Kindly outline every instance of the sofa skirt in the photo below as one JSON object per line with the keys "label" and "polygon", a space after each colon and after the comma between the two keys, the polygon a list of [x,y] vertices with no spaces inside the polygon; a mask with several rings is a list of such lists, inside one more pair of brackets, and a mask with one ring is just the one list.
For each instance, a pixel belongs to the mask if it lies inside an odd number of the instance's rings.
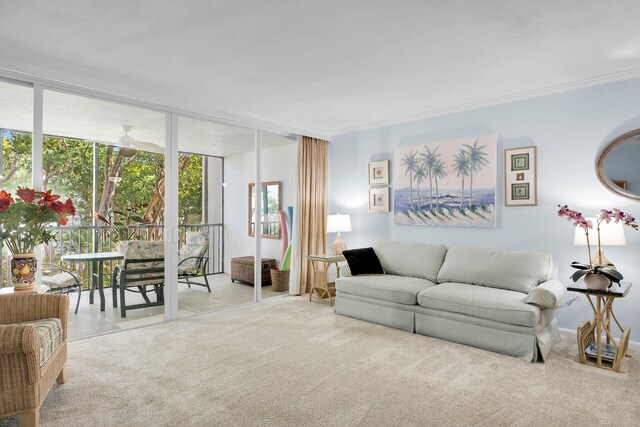
{"label": "sofa skirt", "polygon": [[409,306],[396,303],[376,300],[338,292],[336,293],[335,308],[336,314],[342,315],[410,332],[414,333],[414,315],[413,306]]}
{"label": "sofa skirt", "polygon": [[413,306],[378,300],[337,292],[335,303],[336,314],[342,315],[402,330],[471,346],[519,358],[529,362],[545,361],[553,346],[561,340],[559,330],[553,311],[545,311],[541,317],[541,323],[535,327],[527,327],[506,324],[459,314],[427,309],[418,305]]}
{"label": "sofa skirt", "polygon": [[467,345],[520,358],[528,362],[545,361],[553,345],[560,341],[560,337],[556,319],[551,320],[547,326],[538,329],[535,333],[517,332],[493,328],[456,320],[415,313],[415,325],[416,333]]}

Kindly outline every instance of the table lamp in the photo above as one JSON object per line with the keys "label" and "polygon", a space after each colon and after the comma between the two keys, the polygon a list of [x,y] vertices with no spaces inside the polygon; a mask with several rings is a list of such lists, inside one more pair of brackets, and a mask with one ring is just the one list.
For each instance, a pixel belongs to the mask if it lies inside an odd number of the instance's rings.
{"label": "table lamp", "polygon": [[[605,246],[625,246],[626,242],[623,223],[621,222],[616,223],[612,221],[608,223],[602,221],[600,225],[600,247],[598,251],[598,243],[597,218],[585,218],[594,224],[594,228],[589,231],[589,242],[591,247],[596,249],[596,253],[592,260],[595,265],[607,265],[612,267],[615,265],[605,257],[601,247]],[[582,228],[576,227],[574,239],[574,245],[581,246],[586,246],[587,244],[585,232]]]}
{"label": "table lamp", "polygon": [[327,222],[327,233],[338,233],[336,239],[331,245],[331,250],[334,255],[341,255],[343,251],[347,249],[347,247],[343,239],[342,240],[341,232],[352,232],[350,217],[349,215],[340,215],[339,213],[335,215],[328,215]]}

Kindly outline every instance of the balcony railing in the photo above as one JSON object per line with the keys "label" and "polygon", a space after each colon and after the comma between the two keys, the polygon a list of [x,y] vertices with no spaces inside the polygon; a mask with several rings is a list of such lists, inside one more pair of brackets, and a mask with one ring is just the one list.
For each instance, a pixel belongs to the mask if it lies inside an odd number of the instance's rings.
{"label": "balcony railing", "polygon": [[[84,285],[90,284],[91,266],[87,263],[61,263],[61,257],[66,254],[106,252],[116,251],[116,240],[109,226],[61,226],[55,227],[57,238],[44,248],[43,261],[56,264],[62,264],[81,276]],[[207,274],[217,274],[223,272],[224,258],[224,239],[223,224],[179,224],[178,247],[182,247],[185,243],[187,231],[205,232],[209,235],[209,261]],[[131,240],[143,240],[147,241],[162,240],[164,236],[164,225],[141,225],[127,227],[128,234],[133,236]],[[7,268],[11,255],[4,250],[0,267],[0,286],[10,286],[10,273]],[[104,262],[105,286],[110,285],[111,278],[110,274],[117,261]]]}

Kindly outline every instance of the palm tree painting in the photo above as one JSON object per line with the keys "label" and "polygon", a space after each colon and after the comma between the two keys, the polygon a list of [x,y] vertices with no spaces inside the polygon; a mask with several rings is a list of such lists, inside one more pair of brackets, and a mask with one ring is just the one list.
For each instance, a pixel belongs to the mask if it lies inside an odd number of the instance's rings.
{"label": "palm tree painting", "polygon": [[473,180],[474,172],[479,172],[482,168],[488,164],[487,155],[483,150],[487,147],[483,146],[478,147],[478,140],[477,137],[473,145],[465,144],[467,155],[469,159],[470,164],[470,168],[469,197],[469,206],[472,207],[473,205]]}
{"label": "palm tree painting", "polygon": [[420,210],[421,203],[420,200],[420,184],[422,184],[427,175],[425,167],[423,163],[422,165],[418,166],[415,171],[414,179],[416,183],[417,203],[416,205],[418,210]]}
{"label": "palm tree painting", "polygon": [[464,197],[465,181],[465,177],[470,175],[471,171],[471,161],[469,157],[467,152],[461,149],[454,157],[453,167],[456,173],[457,177],[461,177],[461,186],[460,207],[459,209],[461,213],[463,209]]}
{"label": "palm tree painting", "polygon": [[437,160],[433,166],[431,171],[434,178],[435,183],[436,199],[436,212],[440,213],[439,194],[438,179],[441,179],[447,176],[445,168],[445,164],[441,160]]}
{"label": "palm tree painting", "polygon": [[417,153],[410,150],[410,153],[403,156],[402,160],[402,164],[405,168],[404,176],[409,175],[409,181],[410,195],[409,200],[412,208],[414,207],[413,198],[413,179],[414,181],[413,175],[416,170],[418,166],[418,161],[417,163],[416,157]]}
{"label": "palm tree painting", "polygon": [[[418,136],[407,138],[411,143],[396,149],[395,161],[401,166],[394,169],[394,223],[401,225],[443,226],[466,227],[495,227],[497,168],[497,137],[491,135],[437,142],[421,141]],[[429,187],[428,203],[425,190],[427,183]]]}

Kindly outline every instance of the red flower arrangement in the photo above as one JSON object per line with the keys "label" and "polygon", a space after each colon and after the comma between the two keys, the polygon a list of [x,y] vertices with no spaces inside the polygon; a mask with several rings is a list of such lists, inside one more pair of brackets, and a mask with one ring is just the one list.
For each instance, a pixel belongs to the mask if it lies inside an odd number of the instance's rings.
{"label": "red flower arrangement", "polygon": [[4,190],[0,190],[0,241],[6,244],[13,254],[33,252],[37,245],[49,243],[55,236],[54,232],[46,228],[48,224],[56,223],[60,225],[67,225],[69,217],[75,215],[76,211],[75,207],[70,199],[63,203],[58,195],[53,195],[50,189],[46,192],[38,192],[30,188],[19,188],[16,192],[18,200],[14,200],[11,194]]}

